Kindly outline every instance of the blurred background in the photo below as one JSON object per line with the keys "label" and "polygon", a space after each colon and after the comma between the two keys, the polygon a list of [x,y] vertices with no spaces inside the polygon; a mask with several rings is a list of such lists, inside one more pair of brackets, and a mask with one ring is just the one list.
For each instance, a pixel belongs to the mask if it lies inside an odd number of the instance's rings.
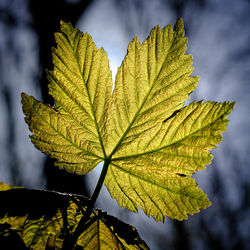
{"label": "blurred background", "polygon": [[250,119],[249,111],[250,105],[250,0],[130,0],[124,1],[112,0],[0,0],[0,181],[29,188],[56,190],[66,192],[74,192],[90,195],[96,183],[101,166],[87,176],[78,176],[59,170],[53,166],[53,161],[34,148],[28,137],[30,133],[24,121],[20,100],[20,92],[26,92],[47,103],[54,103],[47,93],[47,82],[44,69],[52,69],[51,60],[51,48],[54,44],[54,32],[59,30],[59,20],[69,21],[84,32],[88,32],[93,38],[98,47],[103,47],[108,52],[113,78],[126,53],[128,43],[137,35],[141,42],[146,39],[151,29],[158,24],[163,28],[168,23],[174,24],[178,17],[183,17],[188,40],[188,52],[194,55],[194,75],[199,75],[201,79],[198,88],[190,95],[190,101],[195,100],[237,101],[237,105],[229,117],[230,122],[221,144],[213,153],[215,157],[211,165],[194,176],[200,186],[208,195],[214,205],[182,222],[172,221],[167,218],[165,223],[155,222],[140,210],[139,215],[120,208],[115,201],[110,198],[105,187],[103,187],[97,203],[98,207],[107,212],[136,227],[140,235],[152,249],[250,249],[250,129],[249,125]]}

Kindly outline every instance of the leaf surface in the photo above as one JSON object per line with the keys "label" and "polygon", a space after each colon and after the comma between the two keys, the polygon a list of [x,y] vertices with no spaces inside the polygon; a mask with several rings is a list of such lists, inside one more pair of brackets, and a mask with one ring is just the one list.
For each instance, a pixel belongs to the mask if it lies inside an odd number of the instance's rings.
{"label": "leaf surface", "polygon": [[[188,99],[188,94],[195,89],[199,78],[188,76],[193,72],[192,63],[192,55],[185,55],[187,39],[184,37],[183,24],[179,18],[175,26],[174,32],[170,24],[161,31],[158,25],[151,32],[149,37],[141,45],[136,37],[128,46],[128,52],[124,60],[117,73],[111,107],[109,111],[108,128],[108,139],[106,147],[111,149],[107,150],[112,156],[118,155],[121,148],[125,150],[128,141],[132,141],[136,138],[142,138],[133,150],[136,154],[140,150],[144,150],[145,132],[161,123],[184,105],[184,101]],[[131,146],[126,150],[131,154]]]}
{"label": "leaf surface", "polygon": [[57,48],[52,48],[52,56],[54,67],[53,71],[48,71],[49,89],[49,93],[53,96],[55,103],[53,108],[39,102],[25,94],[22,95],[23,110],[26,116],[26,121],[29,125],[31,130],[34,134],[31,138],[32,141],[37,148],[59,160],[55,163],[60,167],[72,172],[80,174],[85,174],[92,170],[97,164],[103,160],[105,156],[105,152],[102,139],[105,134],[105,123],[107,106],[111,95],[112,81],[106,52],[101,47],[98,51],[90,36],[87,33],[83,34],[77,29],[73,29],[72,25],[61,22],[61,32],[55,34],[57,44]]}
{"label": "leaf surface", "polygon": [[193,214],[207,207],[210,203],[207,197],[191,177],[196,171],[204,169],[211,162],[212,156],[209,151],[218,145],[222,138],[221,132],[225,132],[228,121],[226,117],[233,108],[234,103],[194,102],[184,107],[185,102],[192,91],[196,88],[199,78],[192,76],[192,55],[185,55],[187,40],[184,36],[183,20],[178,19],[174,28],[169,25],[161,30],[159,26],[154,27],[147,39],[141,44],[136,37],[129,45],[127,55],[118,70],[113,93],[111,93],[112,86],[111,75],[106,54],[102,48],[98,50],[87,33],[83,34],[69,24],[62,23],[61,32],[56,34],[57,48],[53,50],[54,70],[48,73],[50,93],[55,101],[54,107],[47,106],[24,94],[22,100],[26,120],[33,134],[30,138],[37,148],[57,159],[57,165],[73,173],[84,174],[88,173],[101,161],[108,162],[109,166],[104,182],[113,198],[115,198],[121,207],[125,207],[133,211],[138,211],[139,205],[147,215],[151,215],[157,220],[165,221],[165,216],[180,220],[186,219],[188,214]]}
{"label": "leaf surface", "polygon": [[[126,154],[113,159],[105,180],[111,196],[117,200],[120,206],[128,208],[133,211],[138,211],[137,203],[144,210],[147,215],[151,215],[157,220],[164,220],[165,215],[173,219],[183,220],[187,218],[187,214],[197,213],[199,209],[206,208],[210,203],[205,193],[200,190],[191,175],[195,173],[195,171],[204,169],[206,164],[210,164],[212,157],[208,150],[215,148],[222,138],[221,131],[225,131],[228,121],[225,117],[233,107],[233,104],[227,103],[218,104],[209,102],[203,103],[194,102],[186,107],[174,117],[163,123],[158,128],[154,127],[148,132],[152,137],[148,136],[147,147],[141,152],[137,154]],[[140,143],[140,139],[136,138],[129,144],[132,148],[134,144]]]}

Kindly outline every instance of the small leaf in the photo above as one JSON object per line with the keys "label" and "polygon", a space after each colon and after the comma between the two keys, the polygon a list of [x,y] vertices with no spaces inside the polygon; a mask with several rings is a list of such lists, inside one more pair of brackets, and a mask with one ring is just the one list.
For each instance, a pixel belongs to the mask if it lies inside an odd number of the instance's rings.
{"label": "small leaf", "polygon": [[109,215],[105,212],[100,211],[102,210],[96,210],[96,217],[92,218],[93,222],[91,226],[86,230],[86,233],[82,234],[79,238],[77,244],[83,247],[83,249],[132,249],[149,249],[145,242],[141,240],[135,228],[125,223],[114,217]]}
{"label": "small leaf", "polygon": [[[78,195],[62,194],[54,192],[19,188],[12,189],[10,185],[5,185],[0,182],[0,198],[2,202],[0,218],[0,240],[5,239],[7,243],[14,237],[20,241],[22,239],[24,245],[31,249],[45,249],[50,248],[57,249],[61,249],[66,238],[72,237],[81,219],[86,211],[88,204],[84,197]],[[75,246],[85,249],[148,249],[146,244],[139,236],[135,228],[131,226],[104,212],[98,210],[92,212],[90,217],[87,221],[84,228],[79,237]]]}

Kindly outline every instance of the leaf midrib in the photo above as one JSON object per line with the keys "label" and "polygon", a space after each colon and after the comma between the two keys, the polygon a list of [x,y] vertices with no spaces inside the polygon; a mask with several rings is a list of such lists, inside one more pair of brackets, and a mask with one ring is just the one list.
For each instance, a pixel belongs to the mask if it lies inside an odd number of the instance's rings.
{"label": "leaf midrib", "polygon": [[[65,112],[70,116],[72,121],[85,130],[86,130],[92,135],[97,138],[98,138],[98,135],[97,135],[88,128],[82,125],[73,115],[69,109],[64,107],[62,102],[59,100],[57,100],[57,103],[60,104],[60,108],[64,109]],[[75,102],[71,95],[67,91],[64,87],[57,83],[57,80],[54,80],[54,82],[63,92],[71,101],[75,103],[78,108],[83,112],[92,120],[92,117],[88,114],[86,110],[84,110],[82,106],[77,102]],[[72,84],[75,84],[72,82],[71,80]],[[60,70],[59,68],[58,70]]]}
{"label": "leaf midrib", "polygon": [[[81,147],[80,147],[75,143],[67,138],[67,137],[54,127],[41,115],[38,116],[41,117],[46,124],[50,127],[63,138],[71,144],[83,152],[91,156],[93,156],[99,159],[104,159],[99,156],[95,154],[88,151],[86,151]],[[58,114],[57,116],[58,120],[59,118],[63,119],[64,118],[60,117],[59,113],[56,114]],[[31,105],[33,108],[35,107],[31,104]],[[55,112],[54,109],[53,112]]]}
{"label": "leaf midrib", "polygon": [[[148,92],[144,98],[141,105],[135,114],[132,120],[127,128],[118,142],[110,154],[108,158],[111,159],[113,155],[117,150],[127,135],[129,131],[133,125],[143,107],[146,102],[147,101],[150,94],[155,85],[162,70],[163,66],[164,65],[167,58],[169,54],[169,52],[172,47],[174,43],[174,37],[173,35],[172,43],[164,60],[163,61],[158,73],[154,80],[152,85],[148,91]],[[141,44],[139,49],[141,49],[141,48],[143,44]],[[149,46],[149,44],[146,45]]]}
{"label": "leaf midrib", "polygon": [[[150,151],[139,153],[135,155],[122,156],[120,157],[112,158],[112,161],[125,160],[125,159],[136,158],[140,156],[141,156],[157,152],[161,150],[172,146],[179,143],[180,142],[191,137],[196,133],[197,133],[202,130],[209,126],[218,120],[225,116],[228,111],[227,109],[224,113],[211,122],[197,130],[187,136],[180,139],[174,142],[164,146],[158,148]],[[173,118],[174,120],[174,117]]]}
{"label": "leaf midrib", "polygon": [[[92,114],[94,118],[94,121],[100,144],[103,152],[104,158],[105,159],[107,158],[104,146],[100,132],[97,122],[94,110],[93,109],[93,105],[91,101],[90,95],[87,87],[86,86],[86,82],[84,80],[83,75],[79,62],[79,57],[77,51],[77,49],[75,52],[73,47],[70,43],[70,45],[73,51],[73,54],[77,63],[79,70],[80,75],[83,82],[84,87],[87,93],[89,102],[90,103],[91,111]],[[98,52],[97,48],[95,51],[93,48],[93,52],[92,57],[93,59],[93,54]],[[88,44],[89,42],[89,37],[87,36],[87,46]],[[86,45],[85,53],[88,48],[88,46],[87,47]],[[83,36],[78,39],[80,40]],[[91,62],[91,67],[92,65],[92,60]],[[100,68],[100,66],[98,70],[99,72]],[[101,63],[101,60],[98,61]],[[86,56],[86,53],[85,54]],[[85,60],[84,61],[85,63]],[[89,73],[90,75],[90,72]]]}

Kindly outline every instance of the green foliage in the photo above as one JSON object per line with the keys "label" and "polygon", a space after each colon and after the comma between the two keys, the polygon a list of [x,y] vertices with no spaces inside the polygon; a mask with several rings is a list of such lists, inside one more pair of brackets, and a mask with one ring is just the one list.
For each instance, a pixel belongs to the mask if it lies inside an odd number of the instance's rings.
{"label": "green foliage", "polygon": [[[0,238],[9,237],[10,231],[15,231],[23,241],[26,247],[30,249],[61,249],[65,240],[71,240],[72,236],[75,232],[80,220],[84,217],[88,206],[88,202],[82,196],[61,194],[54,192],[34,190],[30,190],[19,188],[13,188],[9,185],[0,184],[0,198],[2,202],[0,210],[0,224],[5,226],[5,230],[1,230]],[[85,224],[74,247],[80,247],[84,249],[148,249],[146,243],[140,239],[138,234],[135,228],[99,210],[93,210]],[[36,209],[30,208],[29,203],[36,204]],[[8,202],[12,203],[10,208]],[[18,203],[23,201],[23,204]],[[41,196],[43,199],[41,203]]]}
{"label": "green foliage", "polygon": [[[178,19],[174,28],[170,25],[162,29],[158,25],[153,29],[147,39],[141,44],[137,37],[129,44],[127,55],[118,70],[112,92],[113,85],[107,55],[103,48],[97,49],[92,39],[87,33],[83,34],[68,23],[61,22],[61,31],[55,35],[57,47],[52,50],[54,69],[48,72],[49,92],[54,99],[54,107],[46,105],[23,93],[22,102],[26,121],[32,133],[31,140],[37,148],[56,159],[58,167],[77,174],[87,174],[101,162],[105,163],[95,191],[83,213],[83,219],[78,220],[82,215],[74,217],[69,234],[73,234],[76,223],[83,227],[90,221],[95,220],[85,229],[85,234],[78,233],[78,244],[91,249],[96,237],[106,249],[106,239],[110,239],[118,248],[127,241],[119,238],[114,225],[110,227],[110,220],[98,211],[91,211],[104,181],[112,197],[117,200],[119,205],[133,211],[138,211],[139,205],[146,214],[158,221],[164,221],[166,216],[172,219],[182,220],[210,205],[208,198],[191,177],[195,172],[203,169],[211,162],[212,156],[209,150],[215,148],[222,138],[221,132],[225,132],[228,122],[226,117],[234,107],[234,103],[194,102],[186,106],[183,105],[197,85],[199,78],[192,76],[192,56],[185,54],[187,41],[184,32],[182,19]],[[46,234],[42,238],[30,237],[30,241],[45,245],[51,241],[56,246],[62,244],[60,237],[64,222],[62,213],[59,209],[54,220],[45,221],[41,218],[35,222],[36,228],[40,221],[43,226],[38,235]],[[66,212],[76,214],[75,205],[70,201]],[[28,231],[37,232],[33,229]]]}

